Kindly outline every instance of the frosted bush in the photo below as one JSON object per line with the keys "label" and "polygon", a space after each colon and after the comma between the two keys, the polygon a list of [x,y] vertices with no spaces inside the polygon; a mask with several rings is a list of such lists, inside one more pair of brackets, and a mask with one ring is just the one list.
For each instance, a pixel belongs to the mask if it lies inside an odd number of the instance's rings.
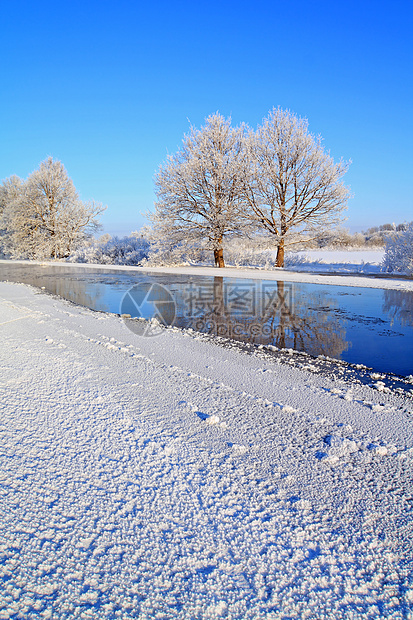
{"label": "frosted bush", "polygon": [[132,235],[121,238],[115,237],[99,241],[95,241],[89,245],[82,248],[73,253],[70,258],[70,262],[109,264],[122,265],[140,265],[144,260],[148,258],[150,247],[149,241],[139,236]]}
{"label": "frosted bush", "polygon": [[226,262],[228,266],[232,266],[241,267],[245,266],[258,267],[266,269],[270,269],[274,267],[275,263],[275,249],[268,249],[268,247],[261,248],[260,241],[245,240],[238,238],[236,238],[229,241],[225,244],[225,252]]}
{"label": "frosted bush", "polygon": [[[193,264],[211,265],[213,261],[212,253],[205,243],[200,240],[175,243],[169,243],[165,240],[157,240],[152,243],[148,258],[144,263],[150,266],[195,265]],[[273,249],[269,249],[261,246],[261,242],[252,240],[244,240],[240,238],[235,238],[224,242],[224,249],[226,265],[239,267],[246,266],[259,267],[267,269],[273,268],[275,262]]]}
{"label": "frosted bush", "polygon": [[389,234],[386,241],[385,251],[385,255],[383,260],[382,271],[389,272],[403,273],[409,275],[413,275],[413,221],[406,228],[406,229],[397,233]]}
{"label": "frosted bush", "polygon": [[200,242],[185,243],[181,242],[173,244],[165,242],[158,241],[151,244],[151,247],[147,257],[142,263],[148,266],[175,266],[201,264],[211,264],[211,251],[202,246]]}
{"label": "frosted bush", "polygon": [[[309,262],[306,256],[301,255],[295,252],[290,252],[286,254],[285,263],[285,267],[290,267],[290,268],[304,265],[309,264]],[[311,261],[314,262],[319,263],[319,261]]]}

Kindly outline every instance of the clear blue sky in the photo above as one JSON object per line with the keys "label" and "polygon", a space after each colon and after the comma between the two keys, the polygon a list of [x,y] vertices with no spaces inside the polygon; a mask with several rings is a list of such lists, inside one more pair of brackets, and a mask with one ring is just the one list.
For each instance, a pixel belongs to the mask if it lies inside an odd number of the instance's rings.
{"label": "clear blue sky", "polygon": [[14,173],[25,179],[49,154],[63,162],[83,199],[92,198],[109,206],[102,218],[105,231],[124,235],[145,223],[141,214],[154,206],[153,175],[168,153],[177,150],[190,124],[200,127],[205,117],[216,111],[232,118],[234,124],[244,121],[255,127],[273,106],[287,108],[308,119],[311,132],[322,134],[325,146],[335,158],[353,159],[346,181],[354,195],[349,205],[347,226],[355,230],[387,222],[413,220],[413,44],[413,5],[407,1],[325,1],[234,0],[133,2],[93,0],[2,2],[0,47],[1,69],[0,94],[0,177],[4,179]]}

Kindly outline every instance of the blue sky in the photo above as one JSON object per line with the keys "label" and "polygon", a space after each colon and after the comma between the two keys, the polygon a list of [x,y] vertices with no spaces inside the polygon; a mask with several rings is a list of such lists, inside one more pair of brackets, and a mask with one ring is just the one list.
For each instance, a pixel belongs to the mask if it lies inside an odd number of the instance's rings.
{"label": "blue sky", "polygon": [[16,1],[2,3],[0,127],[0,179],[15,174],[25,178],[49,155],[61,160],[83,199],[94,199],[109,205],[101,220],[107,233],[123,235],[144,225],[143,213],[154,208],[153,175],[168,153],[176,152],[190,123],[199,127],[208,115],[217,111],[232,118],[234,125],[244,121],[254,128],[272,107],[280,106],[308,118],[310,131],[323,135],[325,148],[337,159],[353,160],[345,179],[355,197],[349,203],[346,226],[354,230],[388,222],[413,220],[413,74],[413,6],[407,1],[290,2],[274,0],[204,2],[159,0],[154,2],[94,1]]}

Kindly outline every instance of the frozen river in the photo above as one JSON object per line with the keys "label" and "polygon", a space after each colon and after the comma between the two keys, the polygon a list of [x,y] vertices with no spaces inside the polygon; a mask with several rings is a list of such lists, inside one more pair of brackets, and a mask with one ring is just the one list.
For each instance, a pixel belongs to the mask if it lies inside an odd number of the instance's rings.
{"label": "frozen river", "polygon": [[[196,276],[142,272],[94,269],[90,267],[58,265],[4,264],[0,264],[0,279],[30,284],[78,304],[100,311],[123,314],[149,319],[155,318],[161,323],[234,339],[252,344],[271,345],[278,348],[291,348],[314,356],[323,355],[355,364],[363,364],[379,372],[389,372],[404,376],[413,374],[413,292],[370,288],[220,277]],[[146,323],[130,321],[129,325],[133,331],[150,336],[156,335],[156,331],[147,330]]]}

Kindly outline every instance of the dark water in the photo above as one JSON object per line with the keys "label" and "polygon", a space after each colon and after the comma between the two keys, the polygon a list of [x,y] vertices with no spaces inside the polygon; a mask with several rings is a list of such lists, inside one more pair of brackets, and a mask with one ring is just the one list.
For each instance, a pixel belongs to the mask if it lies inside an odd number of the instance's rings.
{"label": "dark water", "polygon": [[379,372],[390,372],[404,376],[413,374],[413,292],[271,281],[244,280],[221,277],[209,277],[133,272],[121,272],[108,269],[104,271],[81,267],[0,264],[0,279],[27,283],[39,287],[78,304],[97,310],[116,313],[127,313],[134,317],[156,318],[161,322],[255,344],[273,345],[279,348],[292,348],[315,356],[322,355],[368,366]]}

